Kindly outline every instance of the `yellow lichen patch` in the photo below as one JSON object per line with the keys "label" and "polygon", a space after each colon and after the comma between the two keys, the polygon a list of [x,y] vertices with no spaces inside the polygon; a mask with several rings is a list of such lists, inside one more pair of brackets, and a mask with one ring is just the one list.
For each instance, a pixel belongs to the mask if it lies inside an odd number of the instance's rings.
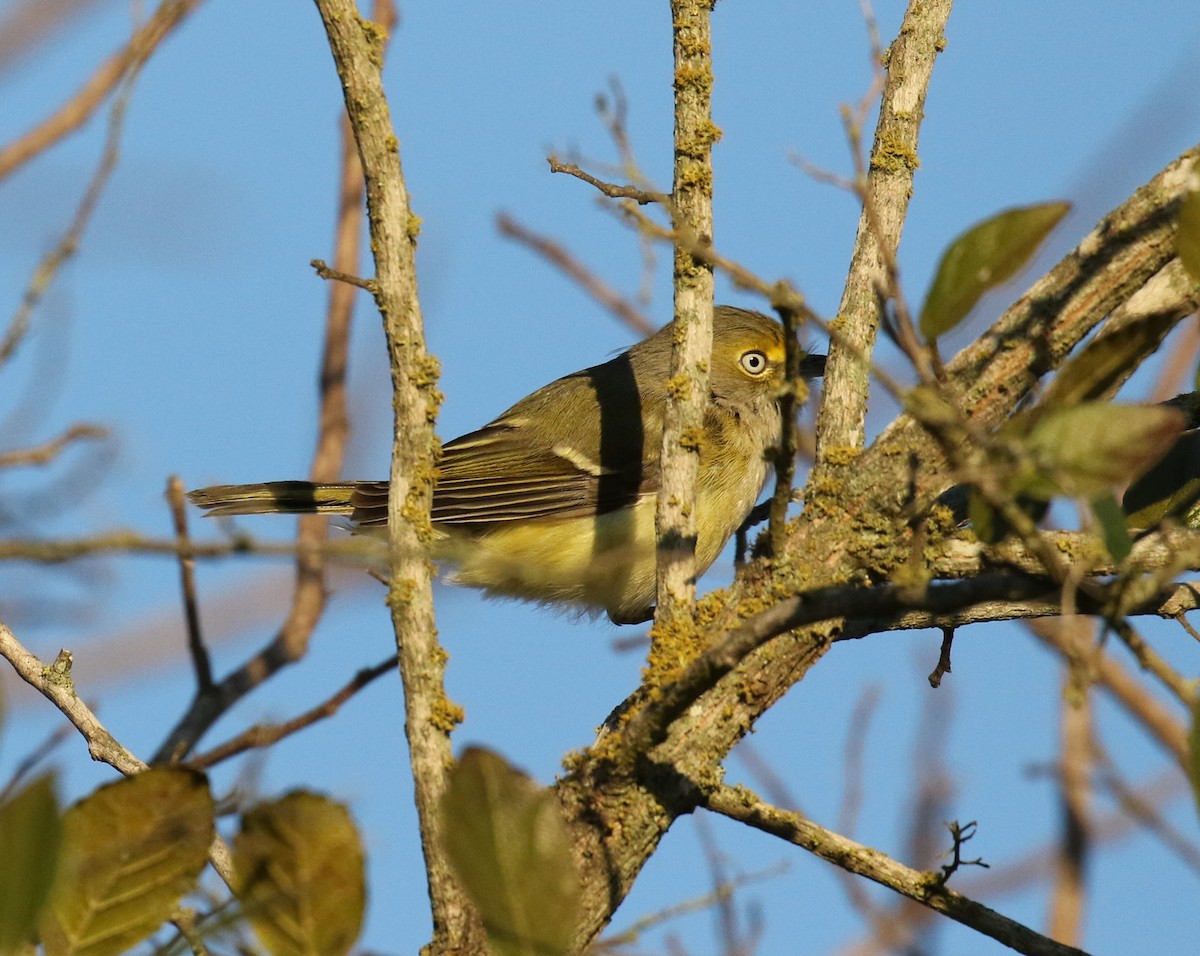
{"label": "yellow lichen patch", "polygon": [[918,156],[910,144],[895,137],[881,138],[871,156],[871,167],[884,172],[903,172],[915,170],[920,165]]}
{"label": "yellow lichen patch", "polygon": [[679,443],[682,448],[692,451],[700,451],[704,438],[704,431],[702,426],[694,426],[683,430],[680,437]]}
{"label": "yellow lichen patch", "polygon": [[854,446],[831,446],[825,448],[823,452],[823,462],[830,466],[839,467],[851,465],[861,453],[861,448]]}
{"label": "yellow lichen patch", "polygon": [[465,712],[461,706],[444,697],[440,697],[433,702],[429,718],[432,725],[439,730],[447,733],[451,732],[465,720]]}
{"label": "yellow lichen patch", "polygon": [[668,396],[676,400],[680,400],[684,398],[688,395],[692,385],[692,380],[687,374],[681,374],[669,378],[666,383],[666,391]]}

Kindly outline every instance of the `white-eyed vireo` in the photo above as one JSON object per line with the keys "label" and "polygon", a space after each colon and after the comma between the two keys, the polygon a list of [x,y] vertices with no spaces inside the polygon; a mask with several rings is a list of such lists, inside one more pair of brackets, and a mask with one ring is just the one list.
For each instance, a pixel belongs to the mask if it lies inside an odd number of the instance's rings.
{"label": "white-eyed vireo", "polygon": [[[609,362],[560,378],[524,398],[490,424],[443,445],[431,510],[436,536],[431,557],[454,567],[450,580],[498,595],[604,611],[617,623],[648,620],[656,589],[655,512],[663,418],[671,357],[672,323]],[[697,573],[706,570],[755,505],[769,472],[768,453],[782,435],[778,399],[784,384],[784,330],[778,322],[760,313],[721,305],[715,309],[710,384],[696,489]],[[354,481],[320,485],[296,480],[255,484],[214,486],[189,493],[192,501],[213,515],[322,512],[348,515],[354,529],[381,529],[387,524],[387,481]],[[825,357],[811,354],[804,359],[803,374],[810,379],[821,375]]]}

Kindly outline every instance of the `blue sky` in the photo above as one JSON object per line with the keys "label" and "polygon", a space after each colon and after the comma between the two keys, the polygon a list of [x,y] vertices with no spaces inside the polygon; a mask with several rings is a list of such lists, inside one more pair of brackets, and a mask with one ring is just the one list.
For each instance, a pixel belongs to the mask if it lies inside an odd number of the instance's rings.
{"label": "blue sky", "polygon": [[[0,449],[40,442],[80,419],[110,424],[114,436],[101,455],[75,450],[50,472],[0,473],[5,534],[70,535],[126,526],[159,536],[171,526],[160,495],[170,473],[189,485],[304,476],[312,446],[317,348],[328,294],[307,263],[330,254],[341,95],[313,5],[245,0],[203,5],[146,67],[129,112],[122,161],[79,255],[54,287],[0,389]],[[670,25],[665,2],[505,4],[403,4],[386,75],[414,208],[424,219],[418,265],[429,343],[443,363],[443,438],[475,428],[539,385],[625,348],[634,338],[566,279],[496,233],[499,211],[560,240],[611,283],[632,294],[642,278],[638,243],[582,183],[547,173],[547,152],[609,162],[615,155],[591,104],[616,76],[629,99],[629,133],[644,172],[665,187],[670,175]],[[918,300],[945,243],[969,224],[1008,205],[1067,197],[1078,210],[1051,242],[1061,253],[1096,219],[1198,138],[1200,114],[1194,95],[1200,31],[1193,0],[1067,2],[960,3],[930,90],[913,202],[900,253],[904,287]],[[953,674],[935,694],[923,679],[937,657],[935,634],[886,635],[839,646],[761,722],[753,740],[815,820],[834,826],[845,789],[844,749],[861,692],[876,687],[879,706],[863,742],[866,800],[855,836],[902,857],[922,713],[938,707],[954,786],[944,816],[980,822],[974,850],[997,865],[1056,834],[1055,788],[1029,768],[1055,759],[1060,666],[1018,627],[964,630],[956,644]],[[836,308],[858,214],[851,197],[802,174],[795,156],[843,173],[851,168],[837,108],[860,98],[871,77],[858,2],[725,1],[715,12],[717,246],[766,277],[790,277],[824,316]],[[546,783],[638,680],[639,655],[613,652],[611,627],[441,587],[436,596],[440,634],[450,652],[449,691],[468,711],[457,740],[490,745]],[[70,646],[80,687],[124,743],[147,756],[190,695],[173,563],[157,557],[90,562],[78,570],[0,568],[0,614],[42,658]],[[383,678],[331,720],[273,750],[258,769],[266,793],[306,785],[347,799],[368,838],[373,894],[364,947],[410,953],[429,933],[395,679]],[[1144,836],[1107,849],[1095,859],[1086,947],[1099,953],[1179,950],[1200,931],[1195,875]],[[741,901],[762,907],[765,952],[829,953],[862,928],[829,866],[721,821],[707,821],[732,868],[749,873],[788,860],[788,871],[744,890]],[[252,721],[292,716],[389,652],[392,640],[381,588],[343,572],[309,658],[236,708],[207,738],[213,744]],[[56,241],[98,156],[104,125],[97,121],[0,185],[0,276],[11,311],[39,256]],[[106,2],[32,56],[0,72],[0,141],[7,142],[69,94],[128,32],[128,5]],[[255,557],[202,566],[198,582],[219,672],[270,636],[287,603],[287,567]],[[390,396],[377,315],[360,302],[351,368],[353,430],[347,477],[380,477],[388,473]],[[637,884],[615,926],[709,890],[694,820],[680,820]],[[59,720],[55,711],[7,676],[0,774]],[[1098,721],[1130,780],[1162,771],[1164,758],[1105,704]],[[110,777],[71,739],[58,755],[70,797]],[[1194,648],[1176,627],[1146,630],[1187,675],[1196,672]],[[986,902],[1037,927],[1045,925],[1040,889]],[[87,479],[47,510],[25,496],[51,476],[70,476],[86,468]],[[714,951],[713,920],[704,914],[670,925],[692,952]],[[650,314],[660,323],[670,316],[670,253],[660,248]],[[945,924],[937,937],[945,952],[990,954],[1001,947]],[[1171,821],[1195,839],[1196,816],[1185,798],[1170,804]],[[242,526],[267,538],[287,535],[288,519],[256,519]],[[894,32],[903,4],[879,1],[883,36]],[[70,617],[18,606],[31,596],[74,611]],[[759,304],[719,282],[718,301]],[[873,432],[892,415],[882,398],[872,405]],[[729,778],[754,782],[735,752]],[[720,561],[706,583],[727,582],[731,565]],[[235,783],[235,767],[214,775],[219,789]],[[1154,364],[1133,384],[1153,383]]]}

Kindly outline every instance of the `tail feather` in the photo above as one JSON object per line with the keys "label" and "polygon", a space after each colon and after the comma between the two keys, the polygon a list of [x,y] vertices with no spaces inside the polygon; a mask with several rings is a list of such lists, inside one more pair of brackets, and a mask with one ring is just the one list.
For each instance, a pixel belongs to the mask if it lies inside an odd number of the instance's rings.
{"label": "tail feather", "polygon": [[301,481],[277,481],[253,484],[212,486],[188,492],[187,497],[211,516],[259,514],[289,514],[322,513],[348,514],[353,511],[352,498],[356,482],[323,484]]}

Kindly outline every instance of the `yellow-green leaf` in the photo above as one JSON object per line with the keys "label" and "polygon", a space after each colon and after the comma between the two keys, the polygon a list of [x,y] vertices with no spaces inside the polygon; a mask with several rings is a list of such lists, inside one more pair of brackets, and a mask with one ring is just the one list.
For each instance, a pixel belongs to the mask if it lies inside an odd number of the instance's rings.
{"label": "yellow-green leaf", "polygon": [[346,807],[318,794],[297,790],[273,802],[261,804],[246,813],[234,845],[237,892],[255,934],[272,956],[337,956],[348,952],[360,934],[365,903],[365,862],[361,839]]}
{"label": "yellow-green leaf", "polygon": [[1006,210],[972,227],[955,239],[943,254],[920,314],[920,329],[926,340],[932,340],[956,327],[967,315],[985,292],[1013,276],[1028,260],[1044,239],[1071,207],[1066,202],[1053,202]]}
{"label": "yellow-green leaf", "polygon": [[30,940],[39,914],[49,894],[59,860],[61,829],[52,775],[46,774],[33,781],[0,806],[0,956],[9,956]]}
{"label": "yellow-green leaf", "polygon": [[1106,549],[1115,562],[1120,563],[1131,553],[1133,542],[1126,525],[1125,516],[1112,494],[1108,494],[1092,502],[1092,510],[1099,526]]}
{"label": "yellow-green leaf", "polygon": [[191,889],[205,864],[213,836],[213,802],[205,776],[189,769],[161,767],[103,786],[69,809],[63,818],[63,857],[50,901],[38,923],[46,956],[105,956],[122,953],[154,933],[170,915],[184,893]]}
{"label": "yellow-green leaf", "polygon": [[1200,281],[1200,191],[1192,191],[1184,196],[1180,205],[1176,238],[1176,250],[1182,264],[1195,280]]}
{"label": "yellow-green leaf", "polygon": [[1183,414],[1169,407],[1128,405],[1108,403],[1085,403],[1071,408],[1047,410],[1036,419],[1024,443],[1037,470],[1036,476],[1023,476],[1017,492],[1035,497],[1048,497],[1059,494],[1094,500],[1111,491],[1115,486],[1136,479],[1164,455],[1186,424]]}
{"label": "yellow-green leaf", "polygon": [[1177,316],[1166,313],[1155,313],[1127,324],[1111,333],[1100,335],[1085,346],[1080,353],[1068,361],[1051,381],[1041,401],[1042,406],[1068,406],[1105,398],[1128,376],[1141,360],[1153,352],[1179,320]]}
{"label": "yellow-green leaf", "polygon": [[443,844],[459,878],[480,911],[495,956],[552,956],[568,951],[580,906],[580,885],[572,853],[572,843],[555,796],[507,764],[500,756],[478,748],[467,749],[451,775],[442,805]]}

